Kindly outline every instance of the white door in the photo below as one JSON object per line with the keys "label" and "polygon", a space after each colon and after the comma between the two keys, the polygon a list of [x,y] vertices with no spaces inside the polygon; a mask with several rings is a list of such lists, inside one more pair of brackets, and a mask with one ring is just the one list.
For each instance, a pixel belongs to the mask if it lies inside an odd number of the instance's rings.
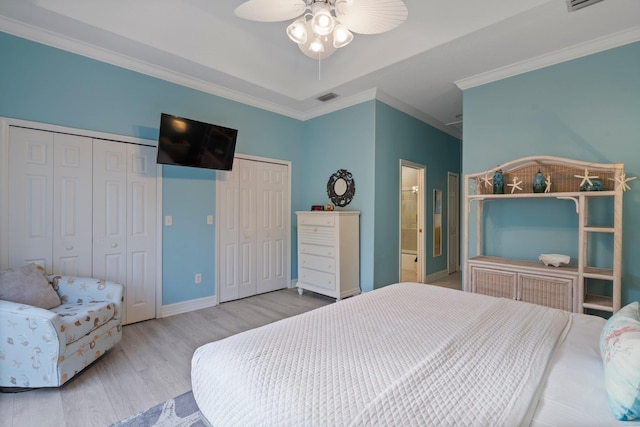
{"label": "white door", "polygon": [[93,268],[95,277],[102,278],[119,283],[126,283],[127,235],[126,213],[127,203],[127,153],[126,144],[109,141],[94,140],[94,168],[93,189],[94,193],[93,206],[94,217],[93,236],[94,241],[93,250]]}
{"label": "white door", "polygon": [[218,171],[218,227],[219,243],[218,247],[219,261],[220,302],[233,300],[257,294],[256,275],[256,178],[256,170],[254,162],[242,159],[234,159],[232,171]]}
{"label": "white door", "polygon": [[217,231],[218,241],[217,248],[218,260],[217,265],[219,289],[219,301],[224,302],[287,287],[290,267],[289,250],[289,181],[287,165],[239,158],[234,158],[233,171],[219,171],[217,175],[217,195],[216,200],[218,223]]}
{"label": "white door", "polygon": [[[216,202],[217,232],[218,246],[217,244],[218,270],[217,275],[219,284],[220,302],[238,299],[238,246],[239,220],[237,213],[239,202],[238,172],[233,171],[218,171],[216,177],[217,181],[216,192]],[[234,169],[238,167],[239,160],[235,159],[234,164]]]}
{"label": "white door", "polygon": [[152,147],[130,144],[126,144],[127,152],[127,266],[126,293],[126,323],[132,323],[155,318],[156,296],[156,208],[156,149]]}
{"label": "white door", "polygon": [[132,323],[155,318],[156,290],[156,185],[155,150],[151,147],[95,139],[94,144],[94,245],[93,250],[94,276],[105,278],[125,285],[125,298],[124,323]]}
{"label": "white door", "polygon": [[70,276],[91,277],[93,273],[92,265],[92,142],[90,138],[58,133],[54,133],[54,155],[53,228],[54,232],[53,247],[53,273]]}
{"label": "white door", "polygon": [[9,172],[11,189],[9,199],[9,266],[17,267],[33,262],[43,266],[47,273],[77,276],[92,275],[91,254],[91,233],[92,221],[91,190],[92,148],[90,139],[76,136],[15,127],[10,127]]}
{"label": "white door", "polygon": [[258,163],[257,196],[257,219],[258,223],[257,232],[257,293],[268,292],[286,287],[287,251],[285,223],[285,215],[288,211],[286,203],[285,185],[288,181],[288,169],[286,165],[267,163]]}
{"label": "white door", "polygon": [[448,256],[448,270],[449,274],[457,272],[459,263],[459,207],[459,175],[455,173],[449,172],[448,175]]}
{"label": "white door", "polygon": [[43,266],[47,273],[53,273],[53,214],[53,133],[22,128],[11,127],[9,142],[9,180],[10,184],[9,199],[9,267],[19,267],[31,262]]}

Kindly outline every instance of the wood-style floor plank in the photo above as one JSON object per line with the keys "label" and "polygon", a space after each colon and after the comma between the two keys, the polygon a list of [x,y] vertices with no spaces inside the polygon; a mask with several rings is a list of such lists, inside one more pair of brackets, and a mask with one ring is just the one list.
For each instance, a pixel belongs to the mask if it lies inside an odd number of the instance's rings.
{"label": "wood-style floor plank", "polygon": [[[192,353],[201,345],[332,303],[333,299],[309,292],[299,296],[296,289],[287,289],[220,304],[215,307],[124,326],[122,341],[113,349],[60,389],[43,389],[11,394],[0,393],[0,427],[68,427],[105,426],[128,417],[191,389],[190,371]],[[460,274],[441,281],[444,286],[460,289]]]}

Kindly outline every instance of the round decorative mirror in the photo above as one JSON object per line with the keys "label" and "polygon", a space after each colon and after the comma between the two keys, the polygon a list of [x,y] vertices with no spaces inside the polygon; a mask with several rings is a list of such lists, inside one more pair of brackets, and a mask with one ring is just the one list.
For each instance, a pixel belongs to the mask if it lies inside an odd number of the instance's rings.
{"label": "round decorative mirror", "polygon": [[334,205],[341,207],[348,205],[352,200],[355,195],[355,182],[351,173],[344,169],[339,169],[337,172],[331,175],[327,183],[327,194]]}

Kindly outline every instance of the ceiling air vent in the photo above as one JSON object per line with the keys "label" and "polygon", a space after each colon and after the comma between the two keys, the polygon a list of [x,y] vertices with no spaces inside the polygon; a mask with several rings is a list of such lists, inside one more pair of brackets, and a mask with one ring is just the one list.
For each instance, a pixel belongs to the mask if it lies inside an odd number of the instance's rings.
{"label": "ceiling air vent", "polygon": [[325,94],[318,97],[316,99],[322,102],[326,102],[336,98],[340,95],[337,94],[332,92]]}
{"label": "ceiling air vent", "polygon": [[567,4],[569,12],[573,12],[583,8],[594,4],[604,0],[567,0]]}

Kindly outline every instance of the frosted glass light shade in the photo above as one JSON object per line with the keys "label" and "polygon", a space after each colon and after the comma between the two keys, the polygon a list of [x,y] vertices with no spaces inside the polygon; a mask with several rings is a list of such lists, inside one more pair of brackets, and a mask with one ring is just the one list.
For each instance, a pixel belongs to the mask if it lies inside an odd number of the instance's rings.
{"label": "frosted glass light shade", "polygon": [[324,52],[324,45],[322,41],[319,37],[317,37],[310,43],[309,48],[309,50],[314,53],[317,53]]}
{"label": "frosted glass light shade", "polygon": [[342,24],[335,25],[335,28],[333,34],[333,45],[335,48],[339,48],[343,47],[347,45],[352,41],[354,37],[352,33],[347,29],[347,27]]}
{"label": "frosted glass light shade", "polygon": [[311,21],[311,26],[315,34],[322,36],[330,34],[333,30],[335,25],[334,19],[329,10],[325,9],[320,9],[315,12],[313,17]]}
{"label": "frosted glass light shade", "polygon": [[306,22],[304,18],[300,18],[288,26],[286,31],[289,38],[293,41],[298,44],[303,44],[307,42],[308,36],[307,26]]}

